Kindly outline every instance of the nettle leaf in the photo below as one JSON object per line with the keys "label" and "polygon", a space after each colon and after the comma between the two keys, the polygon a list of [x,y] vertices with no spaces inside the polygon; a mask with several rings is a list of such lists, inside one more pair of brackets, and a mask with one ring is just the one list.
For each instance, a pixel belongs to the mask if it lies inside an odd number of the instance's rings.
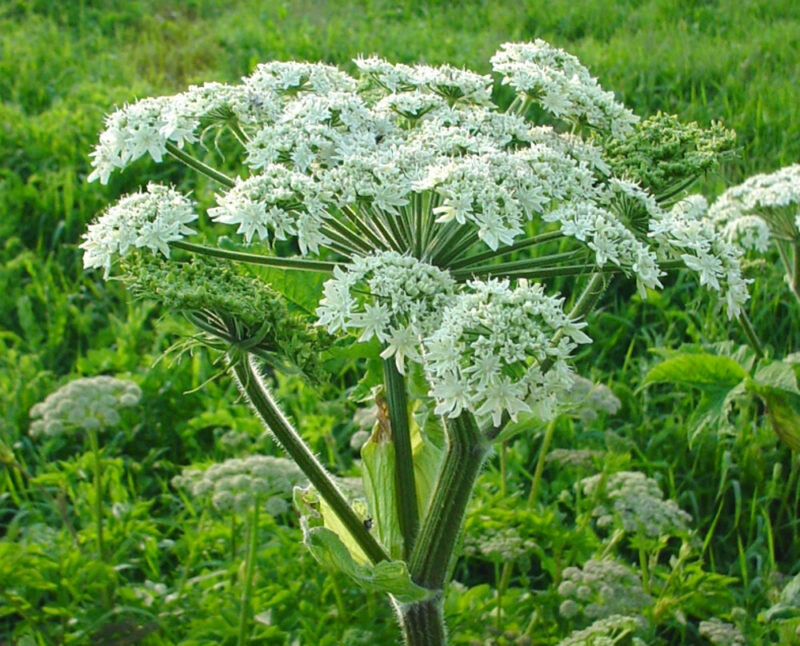
{"label": "nettle leaf", "polygon": [[736,361],[728,357],[699,353],[697,354],[682,354],[666,360],[655,366],[648,372],[643,381],[643,386],[655,383],[669,383],[699,388],[705,391],[714,390],[731,390],[749,376],[747,371]]}
{"label": "nettle leaf", "polygon": [[324,527],[305,528],[304,535],[304,542],[318,562],[324,566],[343,572],[366,590],[392,594],[399,602],[408,603],[422,601],[430,596],[431,592],[413,583],[406,564],[401,561],[383,561],[374,565],[363,565],[356,562],[347,548],[336,533]]}
{"label": "nettle leaf", "polygon": [[794,368],[791,364],[780,361],[774,361],[756,370],[755,376],[748,384],[748,391],[757,396],[763,401],[769,421],[773,429],[780,439],[793,451],[800,451],[800,393]]}
{"label": "nettle leaf", "polygon": [[768,364],[761,367],[757,370],[753,379],[758,386],[766,386],[792,393],[799,394],[795,370],[792,365],[783,361],[773,361]]}
{"label": "nettle leaf", "polygon": [[764,622],[781,621],[800,617],[800,575],[796,575],[789,582],[781,592],[777,603],[759,615],[759,619]]}
{"label": "nettle leaf", "polygon": [[691,443],[704,428],[724,422],[734,402],[746,395],[745,385],[749,378],[748,372],[738,362],[731,358],[704,353],[688,353],[674,356],[653,367],[644,378],[642,387],[655,383],[666,383],[700,389],[703,393],[700,403],[695,410],[690,421],[692,431],[689,438]]}
{"label": "nettle leaf", "polygon": [[750,391],[759,396],[764,403],[770,424],[777,435],[790,449],[796,452],[800,452],[800,394],[771,386],[760,385],[754,382],[750,386]]}

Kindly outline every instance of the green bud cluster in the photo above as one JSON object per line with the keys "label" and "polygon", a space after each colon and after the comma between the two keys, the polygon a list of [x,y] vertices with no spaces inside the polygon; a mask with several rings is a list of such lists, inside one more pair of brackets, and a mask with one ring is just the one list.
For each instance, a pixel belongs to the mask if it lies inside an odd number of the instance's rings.
{"label": "green bud cluster", "polygon": [[173,478],[172,483],[176,488],[184,489],[191,497],[202,500],[210,499],[213,506],[220,511],[234,510],[241,513],[251,509],[256,502],[264,499],[266,511],[272,515],[279,515],[288,510],[287,500],[291,495],[294,486],[305,480],[298,467],[289,459],[270,456],[255,455],[244,459],[234,458],[213,465],[204,470],[191,468],[183,470],[182,474]]}
{"label": "green bud cluster", "polygon": [[138,385],[133,382],[106,376],[99,376],[88,378],[79,378],[68,383],[49,395],[30,409],[30,417],[34,420],[30,426],[30,435],[35,436],[56,436],[81,429],[100,431],[118,425],[121,420],[119,409],[136,405],[140,401],[142,393]]}
{"label": "green bud cluster", "polygon": [[634,180],[654,194],[659,202],[674,196],[724,159],[733,155],[735,140],[735,132],[727,129],[718,123],[712,123],[711,128],[702,128],[695,122],[683,123],[677,116],[660,113],[636,124],[632,133],[624,139],[611,139],[605,145],[606,158],[614,175]]}
{"label": "green bud cluster", "polygon": [[325,333],[290,312],[283,298],[267,284],[255,277],[243,274],[235,264],[210,258],[194,257],[190,262],[179,263],[144,254],[136,254],[123,265],[124,279],[134,295],[157,300],[170,309],[183,314],[215,339],[210,345],[216,345],[222,340],[221,349],[233,354],[237,348],[245,349],[272,364],[284,367],[293,366],[312,378],[321,379],[322,375],[319,358],[328,338]]}

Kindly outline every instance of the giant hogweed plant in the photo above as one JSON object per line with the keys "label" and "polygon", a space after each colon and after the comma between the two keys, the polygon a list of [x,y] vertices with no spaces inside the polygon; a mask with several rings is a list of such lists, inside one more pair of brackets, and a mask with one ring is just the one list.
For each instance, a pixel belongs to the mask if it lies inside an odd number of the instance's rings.
{"label": "giant hogweed plant", "polygon": [[[442,602],[471,493],[492,445],[524,430],[526,419],[548,420],[558,413],[559,396],[572,384],[571,358],[578,347],[590,343],[585,320],[612,279],[621,276],[635,280],[641,295],[658,288],[667,270],[688,267],[721,299],[729,317],[740,317],[748,296],[735,249],[685,210],[670,208],[684,189],[732,148],[733,134],[716,125],[706,130],[662,114],[642,121],[601,87],[576,58],[542,41],[503,45],[492,59],[493,70],[515,94],[506,109],[493,102],[493,78],[450,66],[398,65],[376,58],[357,58],[355,77],[328,65],[287,62],[264,63],[238,85],[209,83],[174,96],[144,99],[111,113],[93,155],[92,180],[104,181],[142,156],[179,161],[217,185],[216,205],[205,210],[206,232],[234,225],[241,244],[211,244],[190,226],[201,217],[194,202],[174,187],[155,184],[119,200],[91,223],[82,245],[85,266],[110,272],[118,257],[132,289],[183,313],[223,353],[244,397],[312,484],[295,493],[308,547],[320,562],[342,570],[363,587],[387,593],[396,608],[406,645],[446,644]],[[330,345],[359,347],[382,376],[373,431],[361,450],[364,496],[355,501],[323,467],[274,400],[262,370],[301,370],[317,380]],[[328,276],[313,314],[300,312],[241,266],[246,263]],[[233,177],[209,165],[202,138],[211,130],[232,135],[242,172]],[[554,292],[555,281],[567,288],[568,297]]]}

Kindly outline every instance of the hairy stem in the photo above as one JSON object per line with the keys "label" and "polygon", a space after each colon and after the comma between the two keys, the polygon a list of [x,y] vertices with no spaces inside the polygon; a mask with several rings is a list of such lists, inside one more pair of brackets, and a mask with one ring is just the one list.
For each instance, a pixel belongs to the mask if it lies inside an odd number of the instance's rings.
{"label": "hairy stem", "polygon": [[396,458],[395,479],[398,520],[403,538],[405,559],[410,555],[419,526],[419,518],[409,424],[406,386],[404,377],[398,372],[394,359],[390,358],[383,361],[384,380],[386,389],[386,397]]}
{"label": "hairy stem", "polygon": [[447,639],[441,599],[437,598],[416,603],[402,605],[399,611],[404,640],[404,646],[446,646]]}
{"label": "hairy stem", "polygon": [[481,468],[490,448],[471,413],[464,411],[458,418],[446,420],[447,444],[442,464],[431,497],[426,516],[422,524],[409,561],[409,570],[414,581],[419,585],[436,592],[436,596],[428,600],[403,606],[400,612],[407,646],[443,646],[447,641],[441,604],[444,590],[459,535],[462,529],[468,503]]}
{"label": "hairy stem", "polygon": [[278,408],[257,372],[252,355],[248,355],[246,359],[233,362],[232,368],[241,389],[264,423],[284,449],[295,462],[351,534],[364,552],[373,563],[389,559],[388,555],[366,528],[324,468],[319,462],[297,432]]}
{"label": "hairy stem", "polygon": [[792,272],[790,278],[792,290],[796,298],[800,301],[800,244],[795,240],[792,244]]}

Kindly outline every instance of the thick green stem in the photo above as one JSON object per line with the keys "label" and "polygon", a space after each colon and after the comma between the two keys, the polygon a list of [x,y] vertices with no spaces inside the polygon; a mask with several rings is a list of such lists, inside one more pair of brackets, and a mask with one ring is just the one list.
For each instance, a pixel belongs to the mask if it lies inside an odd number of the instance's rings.
{"label": "thick green stem", "polygon": [[398,520],[403,538],[405,559],[410,555],[419,526],[419,519],[408,413],[408,406],[405,379],[398,371],[394,359],[390,358],[383,361],[383,369],[387,403],[396,458],[395,480]]}
{"label": "thick green stem", "polygon": [[88,433],[91,449],[93,453],[93,476],[95,492],[95,517],[97,540],[98,552],[101,562],[106,562],[106,556],[104,543],[103,522],[103,508],[102,485],[100,455],[98,439],[96,430],[92,429]]}
{"label": "thick green stem", "polygon": [[446,646],[447,639],[441,599],[431,599],[422,602],[402,605],[399,611],[404,639],[404,646]]}
{"label": "thick green stem", "polygon": [[168,153],[189,167],[201,174],[206,176],[228,188],[232,188],[235,184],[234,180],[222,173],[198,160],[179,148],[174,143],[166,142],[166,148]]}
{"label": "thick green stem", "polygon": [[425,518],[422,524],[409,561],[409,570],[414,581],[418,584],[437,593],[435,597],[426,601],[403,606],[400,611],[407,646],[443,646],[447,641],[441,604],[444,590],[459,535],[462,529],[468,503],[481,468],[490,448],[471,413],[465,411],[458,418],[446,420],[447,434],[447,446]]}
{"label": "thick green stem", "polygon": [[260,502],[257,500],[253,507],[247,523],[247,547],[245,555],[244,578],[239,617],[239,626],[237,646],[242,646],[247,643],[248,629],[252,613],[251,603],[252,595],[252,586],[255,566]]}
{"label": "thick green stem", "polygon": [[260,417],[279,443],[295,462],[351,534],[364,552],[373,563],[390,559],[385,551],[376,541],[350,506],[342,493],[299,435],[278,408],[257,372],[251,355],[247,359],[234,362],[232,368],[241,389]]}
{"label": "thick green stem", "polygon": [[464,520],[468,501],[489,448],[472,414],[466,411],[454,419],[447,419],[447,445],[441,468],[436,481],[425,519],[420,529],[409,563],[409,570],[415,582],[428,589],[439,590],[444,587],[454,548]]}

